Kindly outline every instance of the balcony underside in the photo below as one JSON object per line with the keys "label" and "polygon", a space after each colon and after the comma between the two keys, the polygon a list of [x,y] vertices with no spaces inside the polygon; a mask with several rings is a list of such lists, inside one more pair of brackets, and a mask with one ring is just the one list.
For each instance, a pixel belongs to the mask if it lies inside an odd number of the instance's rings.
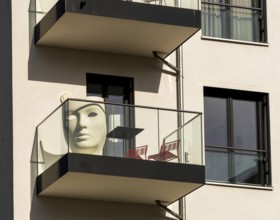
{"label": "balcony underside", "polygon": [[125,1],[102,0],[88,1],[84,9],[79,9],[79,1],[69,0],[64,0],[58,2],[35,27],[35,41],[37,45],[41,45],[68,48],[95,51],[99,52],[123,54],[150,57],[153,51],[157,51],[164,57],[169,54],[188,39],[200,29],[200,11],[196,10],[145,4]]}
{"label": "balcony underside", "polygon": [[37,177],[37,191],[40,196],[47,196],[73,198],[99,200],[123,202],[147,204],[151,204],[155,205],[155,200],[159,200],[169,204],[190,193],[203,185],[205,181],[204,172],[204,166],[181,164],[175,163],[159,162],[121,158],[100,156],[77,154],[67,154],[43,173]]}

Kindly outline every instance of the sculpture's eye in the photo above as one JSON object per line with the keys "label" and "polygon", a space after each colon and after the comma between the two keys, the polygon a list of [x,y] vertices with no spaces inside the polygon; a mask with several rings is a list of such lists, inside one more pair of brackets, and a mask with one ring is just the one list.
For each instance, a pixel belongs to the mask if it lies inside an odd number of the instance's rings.
{"label": "sculpture's eye", "polygon": [[90,112],[88,115],[88,117],[93,117],[97,116],[97,113],[95,112]]}
{"label": "sculpture's eye", "polygon": [[68,115],[70,116],[66,119],[70,121],[71,120],[76,120],[77,118],[77,116],[75,115]]}

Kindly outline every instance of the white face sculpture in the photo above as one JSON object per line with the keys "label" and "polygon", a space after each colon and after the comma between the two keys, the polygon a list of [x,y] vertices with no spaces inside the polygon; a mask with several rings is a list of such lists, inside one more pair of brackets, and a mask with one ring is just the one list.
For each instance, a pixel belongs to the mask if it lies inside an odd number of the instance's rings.
{"label": "white face sculpture", "polygon": [[105,113],[102,107],[98,104],[79,102],[75,101],[71,101],[69,104],[69,115],[68,119],[69,127],[69,142],[70,150],[74,153],[80,153],[101,155],[105,141],[106,137],[106,122]]}

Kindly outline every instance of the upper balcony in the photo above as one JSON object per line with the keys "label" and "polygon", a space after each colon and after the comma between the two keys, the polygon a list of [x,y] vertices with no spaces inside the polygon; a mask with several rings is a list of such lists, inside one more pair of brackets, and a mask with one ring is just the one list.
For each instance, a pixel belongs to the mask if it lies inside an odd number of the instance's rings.
{"label": "upper balcony", "polygon": [[[68,100],[59,107],[42,122],[37,128],[31,162],[38,195],[43,196],[49,196],[124,202],[148,204],[155,204],[156,200],[169,204],[190,193],[204,184],[205,180],[205,168],[203,164],[201,122],[201,113],[135,106],[112,104],[81,100]],[[179,125],[177,120],[181,121]]]}
{"label": "upper balcony", "polygon": [[201,13],[199,9],[199,0],[57,0],[32,0],[36,15],[35,38],[35,44],[41,45],[86,50],[100,52],[152,57],[152,52],[156,51],[164,57],[168,55],[187,40],[201,28]]}

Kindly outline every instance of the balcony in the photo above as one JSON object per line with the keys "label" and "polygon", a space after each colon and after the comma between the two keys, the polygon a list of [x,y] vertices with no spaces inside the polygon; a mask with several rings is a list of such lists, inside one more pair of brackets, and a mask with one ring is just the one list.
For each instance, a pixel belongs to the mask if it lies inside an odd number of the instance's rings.
{"label": "balcony", "polygon": [[[61,105],[41,123],[37,126],[31,162],[38,196],[47,196],[136,203],[145,204],[155,204],[156,200],[169,204],[190,193],[205,184],[205,168],[203,164],[201,122],[201,113],[125,105],[122,105],[71,99]],[[182,121],[178,127],[178,120]]]}
{"label": "balcony", "polygon": [[156,51],[164,57],[168,55],[198,31],[201,27],[201,15],[197,0],[126,0],[31,0],[31,7],[35,8],[35,41],[36,45],[50,46],[100,52],[152,57],[152,52]]}

